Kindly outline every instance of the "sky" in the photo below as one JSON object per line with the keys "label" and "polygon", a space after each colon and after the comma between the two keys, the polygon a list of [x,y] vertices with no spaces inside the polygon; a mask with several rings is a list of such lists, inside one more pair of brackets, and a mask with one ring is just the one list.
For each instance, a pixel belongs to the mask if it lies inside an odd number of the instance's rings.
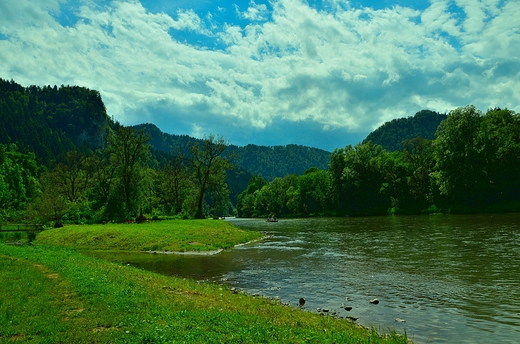
{"label": "sky", "polygon": [[0,0],[0,78],[13,80],[22,85],[77,85],[99,90],[109,115],[124,125],[154,123],[164,132],[198,137],[220,136],[229,143],[241,146],[252,144],[269,146],[295,144],[320,148],[330,151],[359,143],[373,130],[391,119],[411,116],[423,109],[446,113],[459,107],[474,105],[482,111],[499,106],[520,112],[520,3],[515,0],[225,0]]}

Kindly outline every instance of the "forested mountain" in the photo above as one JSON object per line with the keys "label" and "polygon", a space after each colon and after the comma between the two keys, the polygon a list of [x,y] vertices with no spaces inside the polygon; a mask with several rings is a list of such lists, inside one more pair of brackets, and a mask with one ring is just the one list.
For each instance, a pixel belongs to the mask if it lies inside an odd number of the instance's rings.
{"label": "forested mountain", "polygon": [[108,126],[113,125],[107,114],[99,92],[82,87],[74,86],[47,86],[43,87],[31,86],[25,88],[13,81],[0,80],[0,143],[6,144],[15,143],[21,152],[35,152],[37,161],[47,165],[61,153],[73,150],[83,151],[94,150],[105,145]]}
{"label": "forested mountain", "polygon": [[[330,158],[330,152],[321,149],[292,144],[284,146],[276,146],[270,147],[250,144],[246,146],[241,147],[234,145],[229,145],[226,153],[234,155],[234,159],[235,164],[243,169],[248,171],[255,175],[260,175],[267,180],[271,180],[277,177],[281,177],[291,174],[303,174],[309,167],[316,167],[322,169],[326,169]],[[202,141],[199,139],[195,139],[186,135],[176,135],[168,134],[163,132],[153,124],[148,123],[132,126],[137,130],[143,130],[146,134],[150,136],[150,143],[154,149],[164,153],[177,153],[180,147],[186,147],[189,142],[195,143]]]}
{"label": "forested mountain", "polygon": [[[86,152],[104,147],[109,128],[113,129],[118,126],[107,114],[99,92],[76,86],[49,86],[41,87],[35,86],[23,87],[14,81],[0,80],[0,143],[5,144],[15,143],[21,152],[34,152],[38,162],[48,165],[62,153],[74,150]],[[239,175],[244,175],[244,169],[256,175],[261,175],[268,180],[294,173],[301,174],[308,168],[313,166],[323,169],[327,169],[330,153],[320,149],[294,145],[269,147],[253,145],[242,147],[232,145],[227,148],[227,154],[236,154],[235,164],[240,167]],[[132,127],[138,131],[142,129],[149,137],[153,155],[160,164],[167,162],[169,156],[178,152],[179,147],[185,147],[190,143],[202,142],[187,135],[173,135],[162,132],[156,125],[147,123]]]}
{"label": "forested mountain", "polygon": [[384,124],[369,134],[363,142],[364,143],[370,142],[380,145],[385,149],[389,151],[403,150],[402,141],[405,140],[409,140],[420,137],[430,140],[435,139],[435,133],[440,123],[447,118],[447,115],[428,110],[423,110],[418,112],[412,117],[395,119]]}
{"label": "forested mountain", "polygon": [[185,135],[172,135],[161,132],[154,124],[144,124],[126,128],[109,117],[99,93],[84,87],[72,86],[23,87],[14,81],[0,80],[0,218],[11,222],[26,217],[28,212],[34,212],[44,222],[122,221],[132,217],[142,208],[149,214],[158,214],[201,217],[205,214],[231,214],[238,195],[244,190],[252,177],[257,175],[270,180],[290,174],[303,174],[309,167],[327,168],[330,153],[322,150],[295,145],[268,147],[252,145],[241,147],[227,145],[224,138],[195,139]]}
{"label": "forested mountain", "polygon": [[366,142],[328,152],[318,149],[294,145],[267,147],[252,145],[241,147],[226,144],[225,138],[212,136],[202,139],[163,133],[153,124],[125,127],[109,118],[98,92],[75,86],[49,87],[23,86],[0,79],[0,219],[12,222],[30,218],[41,223],[71,223],[142,220],[141,211],[148,216],[171,216],[190,218],[235,214],[239,216],[379,215],[387,213],[414,214],[428,212],[474,212],[519,211],[520,200],[520,115],[511,110],[496,108],[483,113],[472,106],[452,110],[447,116],[424,110],[411,117],[388,122],[368,136]]}

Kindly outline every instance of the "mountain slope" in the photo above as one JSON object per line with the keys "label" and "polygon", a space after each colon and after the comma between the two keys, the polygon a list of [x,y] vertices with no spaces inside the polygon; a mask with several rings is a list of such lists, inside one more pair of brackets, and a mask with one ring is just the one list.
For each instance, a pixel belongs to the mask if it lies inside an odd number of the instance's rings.
{"label": "mountain slope", "polygon": [[[227,153],[237,156],[234,160],[236,165],[256,175],[260,175],[266,179],[271,180],[277,177],[281,177],[291,174],[303,174],[309,167],[316,167],[326,170],[330,159],[330,152],[325,151],[320,149],[297,145],[276,146],[270,147],[251,144],[243,147],[232,145],[228,146]],[[137,130],[142,130],[151,138],[150,142],[153,148],[163,153],[170,154],[178,152],[179,147],[184,147],[190,142],[196,142],[201,140],[184,135],[176,135],[168,134],[163,132],[153,124],[147,123],[134,126],[132,127]]]}
{"label": "mountain slope", "polygon": [[23,152],[33,151],[40,162],[47,165],[61,153],[72,150],[86,151],[101,148],[105,143],[108,126],[114,124],[107,115],[105,107],[101,99],[99,92],[76,86],[67,86],[55,87],[48,86],[42,87],[32,86],[25,88],[14,82],[0,79],[0,144],[15,143]]}
{"label": "mountain slope", "polygon": [[402,149],[402,141],[408,139],[412,139],[416,137],[422,137],[431,140],[435,138],[435,133],[439,124],[447,117],[447,115],[428,110],[423,110],[418,112],[412,117],[395,119],[384,124],[369,134],[363,142],[364,143],[371,141],[382,146],[385,150],[393,151]]}

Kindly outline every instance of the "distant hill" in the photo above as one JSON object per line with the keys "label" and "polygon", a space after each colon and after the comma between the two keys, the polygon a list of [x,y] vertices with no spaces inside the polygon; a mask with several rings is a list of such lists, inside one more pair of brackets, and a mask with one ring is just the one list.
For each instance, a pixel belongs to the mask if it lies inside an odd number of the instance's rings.
{"label": "distant hill", "polygon": [[[119,123],[115,122],[108,116],[99,92],[78,86],[35,86],[23,87],[12,80],[8,81],[0,78],[0,144],[15,143],[21,151],[34,152],[39,162],[47,166],[62,153],[72,150],[77,150],[86,153],[105,146],[108,131],[117,127]],[[232,172],[236,174],[233,178],[248,179],[252,174],[259,175],[269,180],[289,174],[303,174],[309,167],[327,168],[330,156],[329,152],[319,149],[296,145],[278,146],[271,147],[252,145],[241,147],[230,145],[227,151],[239,157],[234,161],[239,168]],[[163,132],[153,124],[147,123],[134,126],[136,130],[142,130],[151,137],[150,142],[154,156],[160,163],[164,163],[172,153],[178,152],[178,147],[185,147],[189,142],[199,141],[187,135],[173,135]]]}
{"label": "distant hill", "polygon": [[101,99],[99,92],[82,87],[75,86],[45,87],[32,86],[25,88],[13,81],[0,79],[0,143],[4,144],[15,143],[21,151],[34,152],[39,162],[47,165],[62,152],[73,150],[84,151],[93,150],[104,146],[108,127],[114,124],[107,115],[105,107]]}
{"label": "distant hill", "polygon": [[[235,164],[243,169],[248,171],[255,175],[260,175],[266,179],[271,180],[277,177],[281,177],[291,174],[297,174],[302,175],[309,167],[316,167],[324,170],[327,169],[330,158],[330,152],[321,149],[292,144],[284,146],[276,146],[270,147],[250,144],[242,147],[234,145],[229,145],[227,153],[236,155]],[[174,135],[162,132],[158,127],[153,124],[147,123],[133,126],[137,130],[142,130],[151,137],[150,144],[157,150],[161,152],[168,153],[177,152],[180,147],[184,147],[190,142],[196,142],[201,140],[184,135]]]}
{"label": "distant hill", "polygon": [[381,126],[369,134],[363,142],[364,143],[371,141],[382,146],[385,149],[391,151],[402,150],[402,141],[408,139],[412,139],[416,137],[422,137],[431,140],[435,138],[435,133],[440,123],[447,118],[447,114],[440,114],[436,112],[428,110],[423,110],[418,112],[412,117],[396,119],[385,123]]}

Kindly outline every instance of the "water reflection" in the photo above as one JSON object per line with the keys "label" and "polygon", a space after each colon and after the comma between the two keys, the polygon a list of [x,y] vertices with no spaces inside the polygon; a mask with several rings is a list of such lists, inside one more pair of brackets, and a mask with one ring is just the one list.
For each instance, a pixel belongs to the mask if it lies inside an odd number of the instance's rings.
{"label": "water reflection", "polygon": [[[328,308],[341,316],[355,315],[363,325],[384,329],[389,327],[401,331],[405,329],[411,338],[422,343],[520,343],[520,236],[520,214],[460,216],[450,215],[428,216],[282,220],[277,223],[267,223],[261,220],[231,220],[238,227],[263,231],[270,235],[266,240],[252,245],[241,246],[214,256],[161,256],[157,255],[111,256],[112,260],[124,262],[161,273],[229,284],[251,293],[277,297],[296,306],[300,297],[306,297],[305,309]],[[375,306],[367,301],[377,297],[381,302]],[[340,307],[348,304],[354,308],[349,313]],[[407,322],[395,322],[398,317]]]}

